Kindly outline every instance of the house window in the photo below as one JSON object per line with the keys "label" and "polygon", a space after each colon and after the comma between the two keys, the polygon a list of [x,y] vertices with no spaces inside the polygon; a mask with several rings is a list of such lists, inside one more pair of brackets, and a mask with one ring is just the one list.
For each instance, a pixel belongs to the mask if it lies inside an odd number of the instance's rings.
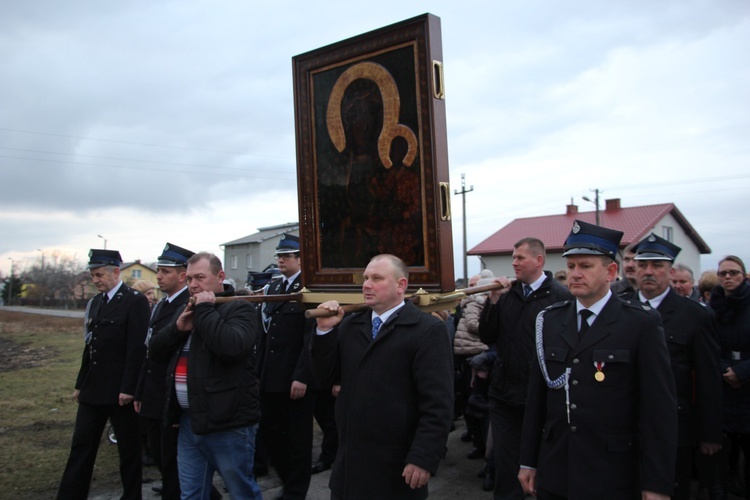
{"label": "house window", "polygon": [[131,271],[131,277],[135,279],[140,279],[142,275],[142,270],[139,269],[135,269]]}
{"label": "house window", "polygon": [[233,255],[231,258],[231,269],[237,269],[238,265],[238,259],[236,255]]}
{"label": "house window", "polygon": [[252,269],[252,256],[251,254],[247,254],[247,259],[246,265],[248,269]]}
{"label": "house window", "polygon": [[663,226],[662,229],[663,234],[662,237],[668,241],[673,243],[673,228],[670,226]]}

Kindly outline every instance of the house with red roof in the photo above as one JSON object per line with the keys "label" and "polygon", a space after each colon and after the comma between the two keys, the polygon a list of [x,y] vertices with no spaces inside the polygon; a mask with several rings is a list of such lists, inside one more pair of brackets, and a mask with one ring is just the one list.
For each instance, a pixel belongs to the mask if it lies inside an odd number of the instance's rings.
{"label": "house with red roof", "polygon": [[[514,244],[521,239],[527,237],[535,237],[544,242],[547,252],[545,269],[554,272],[565,267],[565,260],[562,256],[564,243],[576,219],[595,224],[597,217],[596,211],[579,212],[578,207],[571,203],[564,214],[515,219],[468,251],[468,255],[479,256],[482,269],[491,269],[496,276],[513,276],[512,259]],[[676,206],[672,203],[631,207],[622,207],[620,198],[606,200],[604,210],[599,212],[600,225],[624,232],[620,247],[620,258],[624,248],[632,243],[636,243],[652,232],[672,242],[682,248],[676,262],[689,266],[697,276],[700,271],[700,254],[711,254],[710,248]]]}

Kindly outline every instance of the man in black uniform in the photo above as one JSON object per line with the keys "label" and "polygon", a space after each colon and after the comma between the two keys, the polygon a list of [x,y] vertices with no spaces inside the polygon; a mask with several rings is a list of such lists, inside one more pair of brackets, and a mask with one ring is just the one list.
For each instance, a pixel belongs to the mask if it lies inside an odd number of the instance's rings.
{"label": "man in black uniform", "polygon": [[[156,362],[147,356],[143,362],[135,397],[134,405],[141,418],[145,421],[149,446],[155,462],[162,476],[161,494],[164,499],[178,500],[180,496],[179,479],[177,469],[177,429],[170,426],[164,427],[162,432],[163,418],[166,396],[166,380],[168,361]],[[169,325],[178,309],[188,301],[190,295],[187,286],[186,278],[187,260],[195,253],[168,242],[157,262],[157,282],[160,289],[166,296],[155,306],[151,316],[146,342],[147,347],[152,335]]]}
{"label": "man in black uniform", "polygon": [[547,306],[572,297],[566,287],[562,285],[544,268],[546,255],[543,242],[535,238],[524,238],[514,245],[513,264],[516,280],[513,284],[504,276],[493,280],[503,285],[503,289],[492,291],[482,311],[479,326],[479,335],[482,341],[489,345],[495,344],[498,356],[493,369],[488,393],[490,400],[490,425],[494,444],[495,474],[494,495],[496,499],[523,500],[524,494],[517,480],[517,473],[521,443],[520,439],[527,394],[527,387],[534,355],[534,325],[537,314]]}
{"label": "man in black uniform", "polygon": [[[283,499],[304,499],[310,485],[312,457],[312,424],[314,404],[312,389],[313,379],[307,347],[309,343],[313,322],[305,319],[302,305],[295,301],[264,303],[260,313],[264,328],[260,351],[260,394],[262,414],[260,432],[268,454],[284,485]],[[299,237],[285,234],[277,246],[275,254],[283,278],[275,280],[269,287],[267,296],[300,292],[302,287]]]}
{"label": "man in black uniform", "polygon": [[627,303],[611,292],[609,286],[617,274],[616,253],[623,233],[576,220],[564,247],[568,273],[568,287],[576,299],[555,304],[540,313],[536,323],[537,359],[531,376],[522,437],[520,480],[525,491],[536,495],[540,500],[569,498],[574,499],[604,498],[611,499],[668,499],[673,487],[677,440],[677,408],[674,381],[669,364],[669,357],[659,316],[655,311],[639,303]]}
{"label": "man in black uniform", "polygon": [[92,249],[88,266],[95,286],[101,293],[92,298],[87,308],[88,314],[82,363],[75,385],[73,400],[79,403],[70,454],[57,494],[58,499],[87,499],[99,443],[107,421],[111,421],[116,434],[124,499],[141,499],[141,442],[137,416],[132,405],[142,361],[145,354],[144,341],[148,327],[149,307],[146,297],[125,285],[120,278],[121,257],[118,251]]}
{"label": "man in black uniform", "polygon": [[705,455],[713,455],[721,448],[722,432],[721,408],[722,382],[720,366],[720,353],[713,314],[706,306],[678,294],[670,285],[674,269],[672,265],[681,248],[652,233],[634,247],[639,291],[623,298],[627,300],[639,301],[657,310],[661,316],[671,360],[671,366],[676,385],[679,418],[676,472],[673,499],[689,499],[692,470],[692,457],[693,445],[697,443],[699,452]]}

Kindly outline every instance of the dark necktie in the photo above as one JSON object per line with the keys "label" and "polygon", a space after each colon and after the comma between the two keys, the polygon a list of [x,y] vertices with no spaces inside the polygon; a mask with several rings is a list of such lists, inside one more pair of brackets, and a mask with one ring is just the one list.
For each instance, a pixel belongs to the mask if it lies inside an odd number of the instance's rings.
{"label": "dark necktie", "polygon": [[588,318],[593,315],[593,312],[587,309],[583,309],[580,311],[581,319],[581,323],[579,331],[579,340],[583,338],[584,334],[588,331],[590,324],[589,326]]}
{"label": "dark necktie", "polygon": [[288,294],[289,292],[290,281],[284,278],[283,287],[284,294]]}
{"label": "dark necktie", "polygon": [[523,285],[524,297],[528,297],[533,291],[533,289],[530,285],[526,284]]}
{"label": "dark necktie", "polygon": [[382,320],[378,317],[374,317],[372,321],[372,339],[374,340],[377,335],[379,329],[382,324]]}
{"label": "dark necktie", "polygon": [[649,301],[647,299],[644,304],[644,305],[648,307],[652,307]]}
{"label": "dark necktie", "polygon": [[109,298],[107,293],[104,293],[102,299],[102,305],[106,305],[108,302],[108,300]]}

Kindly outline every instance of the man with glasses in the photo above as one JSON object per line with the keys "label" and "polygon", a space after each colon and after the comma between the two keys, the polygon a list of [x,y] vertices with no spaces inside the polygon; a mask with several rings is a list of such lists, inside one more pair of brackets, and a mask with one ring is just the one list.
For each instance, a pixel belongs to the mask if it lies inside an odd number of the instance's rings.
{"label": "man with glasses", "polygon": [[[262,414],[260,432],[271,460],[284,485],[282,499],[304,499],[310,484],[312,457],[312,427],[314,400],[311,390],[313,380],[307,347],[313,324],[304,318],[304,307],[297,301],[266,302],[259,311],[264,330],[259,350],[259,364],[261,404]],[[301,276],[300,244],[297,236],[285,233],[276,248],[275,255],[282,278],[271,283],[266,295],[274,295],[298,293],[302,289]]]}

